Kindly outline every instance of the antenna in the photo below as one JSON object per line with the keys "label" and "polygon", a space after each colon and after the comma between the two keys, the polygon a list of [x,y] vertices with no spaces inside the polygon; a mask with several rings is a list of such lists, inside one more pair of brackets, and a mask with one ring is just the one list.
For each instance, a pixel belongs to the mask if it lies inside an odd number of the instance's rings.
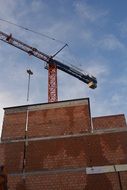
{"label": "antenna", "polygon": [[33,75],[33,72],[29,69],[27,70],[28,76],[28,83],[27,96],[27,103],[29,100],[29,95],[30,87],[30,83],[31,75]]}

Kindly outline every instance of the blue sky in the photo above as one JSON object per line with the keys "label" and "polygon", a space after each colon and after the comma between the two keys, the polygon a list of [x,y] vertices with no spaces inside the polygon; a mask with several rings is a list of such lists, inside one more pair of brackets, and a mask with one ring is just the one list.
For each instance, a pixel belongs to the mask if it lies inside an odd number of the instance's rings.
{"label": "blue sky", "polygon": [[[67,0],[26,0],[0,0],[0,19],[4,19],[50,36],[69,44],[69,47],[65,48],[56,58],[62,61],[66,64],[72,64],[88,72],[97,77],[98,83],[97,89],[93,90],[89,89],[87,85],[63,72],[58,71],[58,86],[59,100],[90,97],[92,116],[110,115],[123,113],[127,115],[127,55],[127,0]],[[29,67],[34,73],[31,79],[30,99],[30,103],[36,103],[47,102],[47,72],[44,68],[44,63],[36,58],[29,56],[23,52],[0,41],[0,122],[2,126],[3,108],[4,107],[26,104],[26,99],[28,76],[26,72]],[[51,40],[37,35],[0,21],[0,30],[6,33],[12,33],[14,37],[21,40],[26,43],[31,45],[48,54],[52,55],[61,48],[63,44]]]}

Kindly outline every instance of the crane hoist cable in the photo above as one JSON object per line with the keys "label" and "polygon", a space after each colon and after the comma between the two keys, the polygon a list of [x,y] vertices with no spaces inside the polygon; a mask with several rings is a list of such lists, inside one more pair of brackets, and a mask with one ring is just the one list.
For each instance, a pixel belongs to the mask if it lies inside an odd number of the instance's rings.
{"label": "crane hoist cable", "polygon": [[[49,39],[57,42],[63,44],[63,46],[59,49],[61,50],[59,50],[55,53],[54,54],[52,57],[53,58],[54,57],[62,50],[66,47],[68,47],[70,52],[71,52],[70,49],[69,45],[67,45],[69,44],[62,41],[47,35],[39,32],[35,31],[34,30],[27,27],[25,27],[21,25],[19,25],[13,22],[0,18],[0,21],[4,22],[17,27],[27,31],[31,32],[35,34]],[[76,62],[78,63],[77,59]],[[74,62],[74,59],[73,60]]]}
{"label": "crane hoist cable", "polygon": [[49,35],[41,33],[42,32],[38,32],[31,29],[23,26],[21,25],[19,25],[10,21],[0,18],[0,21],[5,22],[12,25],[27,31],[31,32],[35,34],[49,39],[57,42],[65,45],[68,44],[64,42],[55,38],[49,36]]}

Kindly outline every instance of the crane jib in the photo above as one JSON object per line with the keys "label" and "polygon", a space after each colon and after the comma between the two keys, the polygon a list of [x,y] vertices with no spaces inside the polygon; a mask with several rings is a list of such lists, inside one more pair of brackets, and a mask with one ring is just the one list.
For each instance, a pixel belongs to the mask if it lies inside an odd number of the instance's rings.
{"label": "crane jib", "polygon": [[53,61],[57,66],[58,69],[63,71],[75,77],[84,82],[88,84],[89,82],[93,82],[97,87],[97,82],[96,78],[87,74],[85,74],[81,72],[80,72],[72,67],[64,64],[56,60],[53,60]]}
{"label": "crane jib", "polygon": [[46,62],[47,62],[48,65],[53,64],[55,64],[59,70],[63,71],[76,78],[87,84],[88,84],[89,87],[93,89],[97,87],[97,79],[95,77],[88,74],[87,73],[85,74],[77,69],[67,65],[59,61],[52,58],[52,56],[50,56],[42,52],[35,48],[28,45],[23,42],[12,37],[12,34],[8,35],[0,31],[0,40],[5,42],[25,52],[29,54],[30,55],[37,57],[37,58],[42,60]]}

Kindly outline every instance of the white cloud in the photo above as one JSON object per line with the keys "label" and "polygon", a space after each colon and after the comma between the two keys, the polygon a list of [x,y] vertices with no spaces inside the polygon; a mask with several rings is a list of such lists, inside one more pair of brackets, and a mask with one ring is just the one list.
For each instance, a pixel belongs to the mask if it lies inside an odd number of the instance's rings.
{"label": "white cloud", "polygon": [[87,20],[91,22],[94,22],[99,19],[107,15],[108,13],[107,9],[105,12],[105,10],[101,10],[97,8],[91,6],[85,2],[81,3],[83,2],[78,2],[78,0],[75,4],[74,2],[74,6],[76,11],[79,16],[85,20]]}
{"label": "white cloud", "polygon": [[120,32],[122,36],[126,37],[127,35],[127,19],[124,20],[117,24],[118,29]]}
{"label": "white cloud", "polygon": [[10,18],[9,17],[9,16],[14,17],[14,12],[12,11],[14,11],[17,4],[17,2],[13,0],[12,1],[10,0],[11,1],[7,0],[1,0],[0,3],[0,12],[1,16],[6,17]]}
{"label": "white cloud", "polygon": [[[0,19],[3,19],[10,20],[15,23],[16,23],[16,19],[15,14],[16,7],[18,3],[18,1],[10,0],[11,1],[7,0],[0,0]],[[0,28],[5,29],[3,30],[7,30],[12,27],[8,25],[8,23],[0,21]]]}
{"label": "white cloud", "polygon": [[93,58],[88,61],[87,62],[83,67],[82,65],[83,70],[86,71],[94,76],[99,80],[101,77],[100,83],[101,83],[103,82],[105,77],[110,74],[110,71],[108,67],[107,62],[105,59],[99,58]]}
{"label": "white cloud", "polygon": [[114,94],[112,97],[111,102],[112,100],[112,105],[119,105],[123,97],[122,94]]}
{"label": "white cloud", "polygon": [[[37,13],[38,11],[42,11],[46,8],[46,6],[43,2],[43,1],[40,0],[36,1],[38,0],[33,0],[31,3],[31,9],[32,11]],[[43,10],[42,9],[43,7]]]}
{"label": "white cloud", "polygon": [[[114,95],[110,98],[104,98],[100,100],[94,97],[94,95],[92,95],[90,101],[91,105],[91,109],[92,115],[93,117],[98,116],[115,115],[116,114],[125,114],[124,109],[122,109],[122,106],[124,106],[124,101],[123,103],[124,99],[123,101],[122,96],[120,96],[117,94]],[[99,95],[98,93],[98,97],[100,97]]]}
{"label": "white cloud", "polygon": [[126,72],[127,74],[126,69],[125,67],[125,69],[123,73],[122,71],[121,75],[117,76],[117,79],[116,77],[111,80],[113,81],[109,82],[116,86],[120,86],[121,88],[122,90],[122,88],[126,89],[127,81],[127,77]]}
{"label": "white cloud", "polygon": [[124,49],[124,45],[117,37],[112,34],[104,36],[104,38],[100,40],[99,44],[98,44],[100,48],[102,48],[108,50],[109,50]]}
{"label": "white cloud", "polygon": [[92,38],[93,40],[93,34],[91,30],[86,29],[82,31],[81,36],[83,40],[87,41],[91,41]]}

